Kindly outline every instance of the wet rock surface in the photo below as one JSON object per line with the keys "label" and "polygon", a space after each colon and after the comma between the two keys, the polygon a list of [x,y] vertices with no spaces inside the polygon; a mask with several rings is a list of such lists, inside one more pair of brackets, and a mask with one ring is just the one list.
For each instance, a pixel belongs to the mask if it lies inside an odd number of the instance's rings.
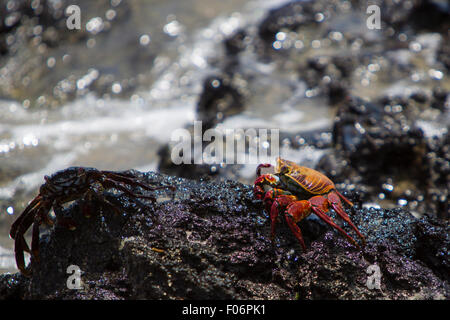
{"label": "wet rock surface", "polygon": [[[366,101],[358,97],[348,97],[338,110],[333,129],[334,157],[323,158],[318,168],[340,180],[346,178],[349,183],[357,184],[364,200],[376,200],[390,199],[417,212],[430,212],[441,218],[449,218],[448,198],[449,190],[449,167],[450,155],[448,147],[449,136],[445,129],[432,136],[426,134],[427,126],[426,121],[419,121],[417,115],[432,106],[439,106],[439,101],[434,94],[431,98],[418,93],[407,97],[385,97],[372,102]],[[348,162],[349,166],[341,165]]]}
{"label": "wet rock surface", "polygon": [[[308,249],[303,253],[297,241],[284,223],[279,223],[275,242],[270,241],[270,224],[260,201],[254,200],[250,186],[231,181],[219,182],[189,180],[152,173],[142,173],[135,171],[134,175],[153,185],[175,185],[177,189],[174,194],[164,190],[154,191],[159,200],[155,203],[134,200],[110,191],[104,196],[123,209],[123,214],[118,214],[102,203],[91,203],[98,214],[86,219],[81,213],[78,201],[66,208],[63,214],[70,216],[77,222],[77,228],[73,231],[57,226],[41,234],[39,262],[32,261],[32,277],[26,278],[19,274],[5,274],[0,277],[0,298],[55,299],[449,299],[449,225],[430,216],[417,219],[401,208],[390,210],[360,208],[357,204],[350,217],[367,239],[367,246],[361,251],[351,245],[338,233],[316,219],[307,219],[300,223]],[[81,268],[82,289],[67,289],[69,275],[66,271],[71,264]],[[367,283],[369,275],[367,271],[370,265],[378,265],[381,276],[380,289],[369,289]],[[348,194],[354,202],[358,199]]]}

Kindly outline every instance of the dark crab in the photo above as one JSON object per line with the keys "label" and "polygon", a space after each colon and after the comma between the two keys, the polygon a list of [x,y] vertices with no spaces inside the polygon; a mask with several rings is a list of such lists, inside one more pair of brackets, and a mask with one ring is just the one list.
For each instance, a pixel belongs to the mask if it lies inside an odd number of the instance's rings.
{"label": "dark crab", "polygon": [[[52,225],[53,221],[49,214],[52,207],[56,215],[62,210],[62,205],[68,202],[79,199],[84,200],[82,206],[83,214],[88,217],[90,213],[89,203],[93,200],[99,200],[111,206],[115,212],[119,212],[119,208],[107,200],[101,192],[105,189],[115,189],[133,198],[141,198],[156,201],[155,197],[142,194],[136,194],[125,186],[139,187],[145,190],[150,191],[167,188],[174,190],[173,186],[166,186],[152,187],[144,183],[140,182],[131,174],[124,172],[101,171],[94,168],[78,167],[69,167],[69,168],[59,171],[50,176],[44,176],[45,182],[40,188],[39,194],[32,200],[17,219],[12,225],[10,231],[11,238],[15,240],[15,256],[17,267],[24,275],[30,275],[30,268],[25,267],[24,252],[28,252],[32,255],[34,260],[38,261],[39,245],[39,226],[43,223]],[[72,229],[76,228],[74,222],[69,219],[57,216],[56,223]],[[32,232],[31,251],[25,240],[24,234],[33,225]]]}
{"label": "dark crab", "polygon": [[284,213],[285,220],[293,233],[300,243],[303,249],[306,250],[306,248],[301,231],[297,224],[312,213],[314,213],[325,222],[336,229],[347,238],[348,241],[358,247],[358,243],[331,219],[326,213],[331,208],[346,222],[350,225],[356,233],[361,239],[364,245],[365,239],[350,219],[343,207],[341,201],[352,207],[353,205],[348,199],[338,192],[333,182],[327,177],[316,170],[298,165],[294,162],[278,158],[274,174],[261,174],[261,168],[272,166],[269,164],[260,164],[257,168],[257,178],[254,183],[254,194],[256,198],[264,201],[267,210],[270,214],[271,224],[271,236],[274,237],[275,231],[275,227],[279,213]]}

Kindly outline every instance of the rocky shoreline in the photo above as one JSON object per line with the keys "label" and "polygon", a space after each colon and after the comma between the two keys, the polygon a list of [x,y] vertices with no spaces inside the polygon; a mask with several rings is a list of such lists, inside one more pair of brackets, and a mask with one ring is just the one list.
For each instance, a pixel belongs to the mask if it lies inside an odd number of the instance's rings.
{"label": "rocky shoreline", "polygon": [[[280,115],[281,105],[306,114],[309,101],[329,109],[336,115],[327,129],[294,132],[281,127],[281,144],[299,154],[314,150],[324,151],[314,168],[333,179],[339,190],[355,203],[355,208],[347,210],[352,220],[368,240],[362,251],[347,243],[341,235],[317,219],[304,219],[300,224],[308,249],[305,253],[285,224],[280,222],[275,242],[270,241],[270,224],[261,202],[254,199],[251,185],[239,183],[238,166],[176,165],[170,160],[169,141],[154,146],[158,151],[158,173],[131,171],[132,176],[152,185],[176,186],[175,194],[154,191],[158,202],[137,200],[108,190],[104,196],[122,210],[120,216],[103,203],[91,202],[93,216],[87,220],[80,212],[80,204],[76,201],[63,211],[78,223],[75,232],[62,227],[42,229],[39,261],[32,261],[33,274],[29,279],[18,273],[0,275],[0,299],[336,299],[449,299],[449,240],[450,145],[448,129],[450,100],[448,78],[450,49],[448,29],[450,12],[435,1],[414,0],[401,2],[373,1],[381,7],[383,28],[378,32],[365,30],[366,1],[292,1],[267,11],[266,17],[257,24],[242,26],[216,44],[224,50],[208,62],[211,73],[204,78],[196,109],[196,119],[211,128],[247,111],[262,114],[270,119],[273,114]],[[0,57],[5,66],[2,72],[7,84],[0,89],[1,96],[23,102],[25,108],[53,108],[91,92],[107,100],[116,81],[125,79],[120,96],[127,97],[139,86],[147,87],[151,79],[135,80],[134,59],[151,64],[159,52],[136,46],[127,57],[114,57],[130,64],[123,75],[119,69],[112,75],[100,73],[87,86],[76,87],[86,70],[76,67],[76,75],[65,79],[72,71],[70,62],[63,70],[54,65],[56,49],[71,45],[83,51],[88,37],[96,38],[99,43],[106,43],[108,34],[120,29],[128,15],[139,10],[124,2],[113,10],[117,15],[104,23],[100,32],[70,33],[64,26],[63,6],[54,7],[52,1],[15,0],[0,8],[0,13],[9,16],[8,25],[0,25]],[[81,289],[70,288],[68,266],[78,267]],[[0,168],[5,181],[20,174],[12,168]],[[167,42],[167,34],[151,38],[154,44]],[[103,1],[103,12],[112,12],[111,1]],[[61,80],[48,72],[59,69]],[[40,84],[31,90],[30,83]],[[88,5],[82,10],[94,10]]]}
{"label": "rocky shoreline", "polygon": [[[284,223],[280,223],[274,244],[270,240],[270,225],[260,201],[254,200],[250,186],[231,181],[220,182],[191,180],[152,173],[135,172],[135,176],[152,185],[174,185],[177,189],[174,195],[156,193],[158,202],[142,202],[111,193],[107,198],[124,209],[123,215],[118,215],[102,203],[93,203],[99,215],[84,218],[76,201],[64,213],[74,218],[77,224],[75,232],[58,226],[41,237],[40,262],[32,261],[32,277],[27,278],[19,274],[4,274],[0,276],[0,299],[449,299],[449,225],[427,215],[419,219],[400,208],[391,210],[356,207],[350,217],[367,239],[367,246],[361,251],[351,245],[338,233],[316,219],[308,219],[300,223],[308,249],[305,253]],[[81,289],[69,289],[67,267],[75,264],[81,271]],[[367,282],[370,275],[367,271],[370,265],[378,265],[380,274],[380,288],[369,289]]]}

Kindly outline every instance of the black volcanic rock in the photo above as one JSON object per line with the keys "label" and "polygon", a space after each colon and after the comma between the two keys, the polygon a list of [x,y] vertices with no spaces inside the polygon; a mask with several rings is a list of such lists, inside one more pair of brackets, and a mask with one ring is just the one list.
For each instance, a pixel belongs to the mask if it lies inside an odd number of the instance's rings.
{"label": "black volcanic rock", "polygon": [[[152,185],[174,185],[178,189],[174,192],[162,190],[154,191],[159,200],[154,203],[125,197],[110,190],[104,193],[108,200],[123,208],[123,215],[118,215],[103,203],[91,203],[98,214],[86,219],[80,212],[78,201],[66,208],[64,214],[70,215],[78,223],[75,232],[56,226],[41,236],[40,262],[32,261],[32,276],[28,279],[19,274],[5,274],[0,276],[0,298],[29,299],[307,299],[448,299],[449,249],[448,223],[425,216],[419,220],[402,209],[389,210],[368,208],[352,210],[351,218],[367,239],[367,246],[361,251],[350,244],[337,232],[317,219],[307,219],[300,223],[308,249],[305,253],[285,224],[280,222],[274,244],[270,240],[270,224],[260,201],[254,200],[250,186],[231,181],[217,182],[196,181],[157,174],[132,171],[135,176]],[[82,290],[67,289],[67,268],[70,264],[81,268]],[[381,290],[367,288],[368,267],[375,264],[380,268]]]}
{"label": "black volcanic rock", "polygon": [[[364,194],[363,199],[368,200],[382,193],[385,197],[397,202],[400,198],[413,206],[410,208],[422,213],[427,212],[442,218],[448,218],[450,214],[448,204],[450,165],[449,132],[427,137],[419,123],[418,115],[431,105],[441,111],[442,101],[448,94],[442,90],[436,90],[431,98],[419,93],[404,97],[383,97],[373,101],[367,101],[355,96],[348,96],[339,108],[334,122],[333,131],[334,155],[322,158],[319,168],[336,181],[344,181],[349,178]],[[446,116],[442,110],[442,117]]]}

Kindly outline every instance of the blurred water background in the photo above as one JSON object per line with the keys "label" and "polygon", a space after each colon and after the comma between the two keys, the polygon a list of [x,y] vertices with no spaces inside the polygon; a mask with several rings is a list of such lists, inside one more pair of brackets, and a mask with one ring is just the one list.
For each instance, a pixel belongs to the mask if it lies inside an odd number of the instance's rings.
{"label": "blurred water background", "polygon": [[[73,165],[112,170],[135,169],[145,171],[158,170],[160,147],[168,143],[174,130],[189,126],[196,118],[196,111],[206,78],[225,68],[221,64],[228,54],[223,42],[243,29],[249,35],[256,34],[259,25],[271,9],[285,5],[289,1],[271,0],[200,0],[8,1],[0,1],[3,38],[0,68],[0,272],[16,271],[12,251],[13,243],[8,234],[10,225],[31,199],[36,195],[45,175]],[[434,57],[443,39],[439,33],[425,32],[406,42],[404,47],[389,48],[376,46],[363,47],[360,43],[377,43],[381,33],[366,28],[367,12],[352,7],[352,1],[337,1],[346,14],[334,16],[328,24],[325,41],[323,26],[306,27],[301,35],[291,31],[276,33],[271,50],[290,49],[287,54],[276,59],[264,59],[250,43],[240,56],[240,79],[246,107],[223,120],[224,128],[279,128],[282,135],[294,134],[301,141],[303,132],[318,132],[325,145],[331,141],[331,129],[336,110],[330,107],[327,97],[316,93],[298,74],[295,62],[330,53],[377,52],[360,65],[352,80],[352,91],[368,99],[387,93],[410,92],[434,87],[437,80],[445,88],[449,88],[448,75]],[[301,149],[290,147],[289,143],[281,143],[285,157],[313,166],[328,149],[305,146]],[[421,125],[427,135],[447,134],[448,116],[442,118],[430,111],[422,120]],[[69,4],[77,4],[81,9],[81,30],[66,30],[61,15]],[[249,184],[254,178],[254,165],[242,168],[232,177]],[[398,66],[415,65],[406,78],[401,74],[392,78],[392,61]],[[25,14],[22,6],[29,6],[33,14]],[[325,16],[315,15],[316,22],[321,22]]]}

